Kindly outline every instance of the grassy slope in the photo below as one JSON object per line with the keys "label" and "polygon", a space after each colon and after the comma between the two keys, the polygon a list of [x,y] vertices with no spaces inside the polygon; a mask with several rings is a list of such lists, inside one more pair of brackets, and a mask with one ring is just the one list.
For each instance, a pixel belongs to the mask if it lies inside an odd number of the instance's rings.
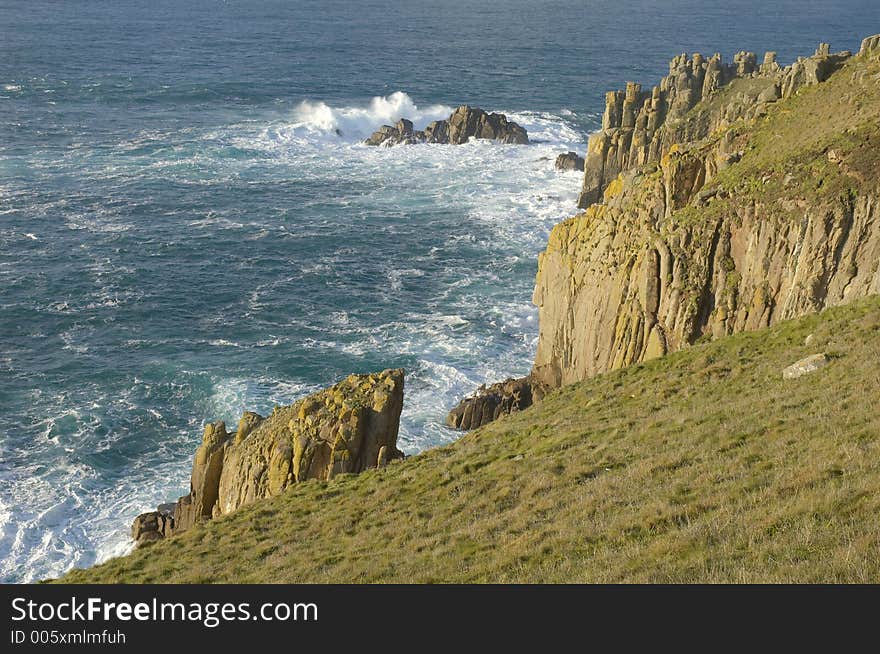
{"label": "grassy slope", "polygon": [[[880,414],[875,405],[880,396],[880,297],[876,297],[762,331],[734,336],[560,389],[536,407],[484,427],[455,443],[359,476],[346,476],[329,483],[309,482],[172,539],[62,579],[71,582],[503,582],[880,581]],[[781,369],[818,350],[835,356],[830,366],[798,380],[782,381]]]}

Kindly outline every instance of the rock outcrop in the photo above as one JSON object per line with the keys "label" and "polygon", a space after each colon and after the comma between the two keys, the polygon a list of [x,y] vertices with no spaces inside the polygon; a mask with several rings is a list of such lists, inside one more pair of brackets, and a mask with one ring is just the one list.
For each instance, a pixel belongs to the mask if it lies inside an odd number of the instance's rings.
{"label": "rock outcrop", "polygon": [[[587,210],[555,226],[539,262],[533,301],[539,307],[539,340],[530,382],[551,389],[687,347],[698,341],[760,328],[880,291],[880,36],[865,39],[856,58],[845,52],[833,54],[825,43],[812,55],[782,69],[771,52],[759,63],[754,53],[738,52],[732,65],[722,65],[720,56],[673,59],[668,76],[647,94],[635,83],[608,95],[602,131],[590,138],[581,202]],[[479,421],[466,419],[462,403],[448,419],[449,425],[467,428],[484,424],[487,403],[483,403]]]}
{"label": "rock outcrop", "polygon": [[576,153],[577,152],[569,152],[558,155],[555,161],[555,168],[559,170],[571,170],[583,172],[585,163],[585,160]]}
{"label": "rock outcrop", "polygon": [[174,529],[174,520],[173,516],[175,504],[164,504],[159,506],[157,511],[145,513],[138,516],[132,524],[131,535],[137,545],[156,541],[171,535]]}
{"label": "rock outcrop", "polygon": [[206,425],[202,443],[195,453],[189,493],[173,505],[163,505],[159,510],[137,516],[132,527],[132,537],[139,544],[156,540],[182,532],[198,522],[229,513],[256,500],[277,495],[294,483],[311,479],[328,480],[339,474],[354,473],[384,465],[404,456],[397,448],[399,421],[403,403],[404,370],[396,369],[368,375],[353,375],[330,388],[307,397],[287,407],[277,407],[268,418],[246,411],[234,433],[228,432],[222,420]]}
{"label": "rock outcrop", "polygon": [[526,130],[515,122],[509,121],[505,115],[498,113],[488,113],[480,109],[464,105],[459,107],[445,120],[433,121],[423,130],[414,130],[412,121],[405,119],[400,119],[395,126],[383,125],[363,142],[367,145],[376,146],[389,146],[401,144],[426,143],[449,144],[464,144],[471,138],[495,140],[502,143],[529,144]]}
{"label": "rock outcrop", "polygon": [[[602,196],[583,213],[556,225],[541,256],[533,301],[539,308],[540,335],[532,377],[551,388],[678,350],[701,340],[759,328],[880,291],[880,162],[876,154],[880,139],[880,52],[869,38],[858,57],[831,54],[825,43],[809,58],[777,71],[773,56],[766,57],[762,72],[747,53],[736,56],[735,68],[704,65],[701,58],[673,60],[674,72],[654,93],[668,110],[665,127],[641,138],[638,117],[630,107],[640,95],[631,87],[620,106],[620,123],[614,99],[606,113],[606,124],[634,123],[625,158],[602,145],[624,128],[614,127],[593,139],[584,182],[591,199],[601,190]],[[710,73],[729,83],[686,114],[681,113],[707,84]],[[823,90],[793,99],[799,84],[823,84]],[[622,168],[611,180],[593,175],[595,171]],[[782,89],[759,100],[767,81]],[[785,104],[770,115],[771,96]],[[688,101],[678,109],[675,99],[687,91]]]}
{"label": "rock outcrop", "polygon": [[542,398],[545,389],[541,384],[534,381],[529,375],[523,378],[511,379],[488,386],[482,386],[472,395],[462,400],[446,417],[446,425],[456,429],[467,430],[474,429],[497,419],[501,416],[527,408]]}
{"label": "rock outcrop", "polygon": [[[732,64],[724,64],[719,53],[707,58],[698,53],[689,58],[685,53],[676,57],[669,63],[669,74],[649,91],[644,91],[639,83],[628,82],[625,90],[608,92],[601,130],[589,138],[584,181],[578,204],[581,209],[601,201],[605,188],[622,172],[660,161],[674,144],[707,138],[714,131],[741,119],[753,118],[761,112],[766,104],[793,95],[802,87],[823,82],[852,55],[847,51],[831,54],[828,44],[821,44],[812,57],[800,59],[784,69],[777,64],[775,51],[766,53],[762,64],[758,65],[756,54],[749,52],[736,53]],[[737,79],[748,80],[739,93],[727,98],[723,106],[708,106],[718,90]],[[700,103],[706,104],[702,117],[686,121],[682,119]]]}

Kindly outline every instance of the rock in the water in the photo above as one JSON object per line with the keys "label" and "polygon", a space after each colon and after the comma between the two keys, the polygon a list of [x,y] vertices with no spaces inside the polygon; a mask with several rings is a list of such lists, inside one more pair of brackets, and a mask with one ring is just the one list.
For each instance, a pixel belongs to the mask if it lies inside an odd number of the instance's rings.
{"label": "rock in the water", "polygon": [[583,172],[584,168],[585,160],[574,152],[569,152],[558,155],[555,161],[555,168],[559,170],[571,170]]}
{"label": "rock in the water", "polygon": [[783,378],[788,380],[798,378],[802,376],[816,371],[825,366],[829,363],[829,359],[826,354],[821,353],[809,356],[799,361],[784,369],[782,373]]}
{"label": "rock in the water", "polygon": [[516,123],[508,120],[503,114],[486,112],[481,109],[464,105],[457,108],[448,119],[430,123],[424,130],[414,130],[412,122],[403,118],[394,126],[385,125],[381,127],[365,140],[364,144],[375,146],[382,145],[386,146],[417,143],[460,144],[467,142],[470,138],[489,139],[504,143],[527,144],[528,138],[526,130]]}
{"label": "rock in the water", "polygon": [[396,127],[387,125],[383,125],[364,141],[364,144],[373,146],[377,146],[386,144],[393,144],[399,142],[403,137]]}
{"label": "rock in the water", "polygon": [[446,425],[456,429],[468,430],[477,428],[510,413],[524,409],[543,398],[544,389],[527,376],[519,379],[511,379],[478,389],[473,395],[464,399],[447,414]]}
{"label": "rock in the water", "polygon": [[465,106],[458,107],[448,119],[449,127],[449,142],[453,144],[459,144],[467,142],[470,138],[489,139],[504,143],[527,144],[528,140],[526,130],[516,123],[509,121],[502,113],[487,113],[481,109]]}
{"label": "rock in the water", "polygon": [[399,421],[403,403],[404,370],[390,369],[379,373],[350,376],[332,387],[309,396],[287,407],[277,407],[267,419],[249,411],[244,414],[235,433],[228,433],[223,422],[207,424],[202,442],[195,455],[189,493],[173,505],[161,505],[160,510],[139,515],[132,526],[132,537],[139,544],[160,539],[185,530],[198,522],[225,514],[256,500],[277,495],[292,484],[310,479],[328,480],[340,473],[357,473],[369,468],[380,467],[404,455],[397,448]]}

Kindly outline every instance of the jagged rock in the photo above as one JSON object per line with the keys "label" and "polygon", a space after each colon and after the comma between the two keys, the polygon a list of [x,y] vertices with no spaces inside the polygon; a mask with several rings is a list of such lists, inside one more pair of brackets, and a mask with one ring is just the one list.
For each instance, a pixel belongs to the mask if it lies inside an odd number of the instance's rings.
{"label": "jagged rock", "polygon": [[[804,86],[823,82],[852,55],[848,51],[832,54],[826,44],[821,44],[811,58],[801,59],[783,70],[776,61],[776,52],[767,52],[760,67],[755,53],[742,51],[735,55],[733,64],[724,64],[718,53],[707,59],[698,53],[689,58],[685,53],[673,58],[669,65],[669,74],[649,92],[643,92],[640,85],[628,81],[624,91],[607,92],[601,130],[589,138],[584,171],[584,181],[577,205],[582,209],[602,200],[605,189],[621,173],[649,163],[658,163],[676,143],[704,138],[716,130],[743,117],[753,117],[761,111],[760,105],[788,97]],[[765,79],[769,82],[762,92],[754,96],[740,95],[722,110],[708,116],[708,120],[687,122],[682,119],[700,103],[734,80],[745,77]],[[863,46],[868,51],[875,47],[869,38]]]}
{"label": "jagged rock", "polygon": [[503,114],[486,112],[481,109],[464,105],[459,107],[445,120],[432,122],[422,131],[414,131],[412,122],[406,119],[401,119],[396,126],[383,126],[364,141],[365,144],[374,146],[418,143],[461,144],[466,142],[471,138],[496,140],[503,143],[528,144],[527,131],[516,123],[508,120]]}
{"label": "jagged rock", "polygon": [[244,440],[264,419],[260,415],[250,411],[246,411],[240,420],[238,428],[235,437],[235,443],[237,444]]}
{"label": "jagged rock", "polygon": [[568,152],[563,154],[558,155],[555,161],[555,168],[559,170],[570,170],[583,171],[585,160],[574,152]]}
{"label": "jagged rock", "polygon": [[132,538],[138,545],[159,540],[171,534],[174,529],[173,504],[163,504],[155,511],[142,514],[136,517],[132,525],[131,534]]}
{"label": "jagged rock", "polygon": [[350,376],[332,387],[309,396],[287,407],[277,407],[267,419],[251,412],[245,412],[234,435],[227,433],[224,422],[206,424],[202,443],[195,454],[189,494],[180,498],[175,505],[163,505],[160,510],[139,515],[132,526],[132,536],[138,544],[185,531],[197,522],[226,514],[245,504],[278,494],[292,484],[310,479],[328,480],[341,473],[356,473],[385,464],[403,456],[396,446],[403,400],[404,370],[390,369],[379,373]]}
{"label": "jagged rock", "polygon": [[826,354],[821,353],[806,357],[786,368],[782,372],[782,377],[787,380],[792,380],[816,371],[825,366],[829,363],[829,359]]}
{"label": "jagged rock", "polygon": [[428,124],[424,131],[424,137],[426,142],[444,144],[449,142],[448,129],[448,123],[445,119],[440,121],[434,121]]}
{"label": "jagged rock", "polygon": [[743,77],[756,71],[757,58],[755,53],[751,52],[741,51],[734,56],[734,63],[736,67],[736,73],[738,77]]}
{"label": "jagged rock", "polygon": [[[689,114],[675,124],[665,123],[660,135],[662,157],[646,165],[630,167],[607,181],[600,176],[622,165],[612,152],[623,130],[618,126],[591,139],[585,170],[585,183],[593,203],[583,213],[556,225],[540,258],[533,301],[539,308],[539,337],[532,378],[551,389],[686,347],[701,339],[757,329],[880,291],[880,196],[875,177],[853,168],[849,161],[855,155],[836,145],[821,154],[857,187],[845,195],[816,193],[799,160],[773,174],[769,170],[736,188],[719,188],[715,181],[721,169],[740,160],[754,113],[743,98],[733,110],[717,102]],[[852,83],[870,89],[876,74],[876,62],[867,72],[862,62],[854,63]],[[821,47],[815,56],[817,68],[834,59],[839,63],[850,55]],[[619,97],[609,97],[605,123],[616,124]],[[762,204],[762,186],[777,183],[786,190],[783,195],[768,190],[767,205]],[[747,87],[758,95],[760,72],[753,72]],[[780,85],[796,66],[767,81]],[[679,71],[687,65],[678,57],[671,68]],[[711,211],[689,213],[704,204],[715,207]],[[740,114],[741,122],[733,130],[729,118]]]}
{"label": "jagged rock", "polygon": [[477,428],[510,413],[525,409],[541,399],[544,394],[544,388],[528,377],[512,379],[479,388],[473,395],[462,400],[446,417],[446,425],[455,429],[468,430]]}
{"label": "jagged rock", "polygon": [[387,143],[391,144],[399,142],[404,137],[395,126],[383,125],[364,141],[364,144],[372,146],[379,146]]}
{"label": "jagged rock", "polygon": [[230,436],[226,431],[224,421],[206,424],[202,442],[195,454],[191,478],[190,493],[179,500],[174,513],[174,522],[175,530],[182,531],[202,520],[212,518],[213,509],[217,501],[217,491],[222,470],[226,447],[230,440]]}
{"label": "jagged rock", "polygon": [[781,83],[781,97],[787,98],[794,94],[802,87],[822,83],[831,76],[852,54],[848,51],[833,54],[829,53],[828,44],[820,44],[815,54],[808,58],[799,58],[790,68],[785,69]]}
{"label": "jagged rock", "polygon": [[779,72],[781,69],[776,59],[778,53],[771,51],[765,53],[763,62],[761,65],[759,70],[762,75],[767,75]]}

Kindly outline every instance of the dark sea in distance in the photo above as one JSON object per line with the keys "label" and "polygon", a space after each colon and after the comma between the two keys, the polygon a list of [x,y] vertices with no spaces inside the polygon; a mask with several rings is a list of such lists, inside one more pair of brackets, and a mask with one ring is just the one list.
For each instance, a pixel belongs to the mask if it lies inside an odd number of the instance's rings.
{"label": "dark sea in distance", "polygon": [[[653,86],[678,52],[721,52],[728,62],[738,50],[776,50],[784,65],[828,40],[834,50],[858,48],[861,38],[880,31],[880,4],[876,0],[763,2],[510,0],[374,1],[0,1],[0,582],[43,579],[126,552],[131,518],[187,491],[191,460],[205,421],[221,418],[234,425],[245,408],[265,413],[352,373],[402,366],[408,372],[400,445],[410,454],[458,437],[441,425],[446,411],[477,385],[528,372],[537,336],[536,312],[530,301],[538,254],[553,224],[574,213],[580,175],[553,170],[553,157],[572,148],[583,153],[588,134],[598,127],[605,92],[632,80]],[[465,103],[504,113],[526,127],[534,144],[518,146],[477,142],[458,147],[430,145],[377,149],[357,144],[375,128],[405,115],[421,126]]]}

